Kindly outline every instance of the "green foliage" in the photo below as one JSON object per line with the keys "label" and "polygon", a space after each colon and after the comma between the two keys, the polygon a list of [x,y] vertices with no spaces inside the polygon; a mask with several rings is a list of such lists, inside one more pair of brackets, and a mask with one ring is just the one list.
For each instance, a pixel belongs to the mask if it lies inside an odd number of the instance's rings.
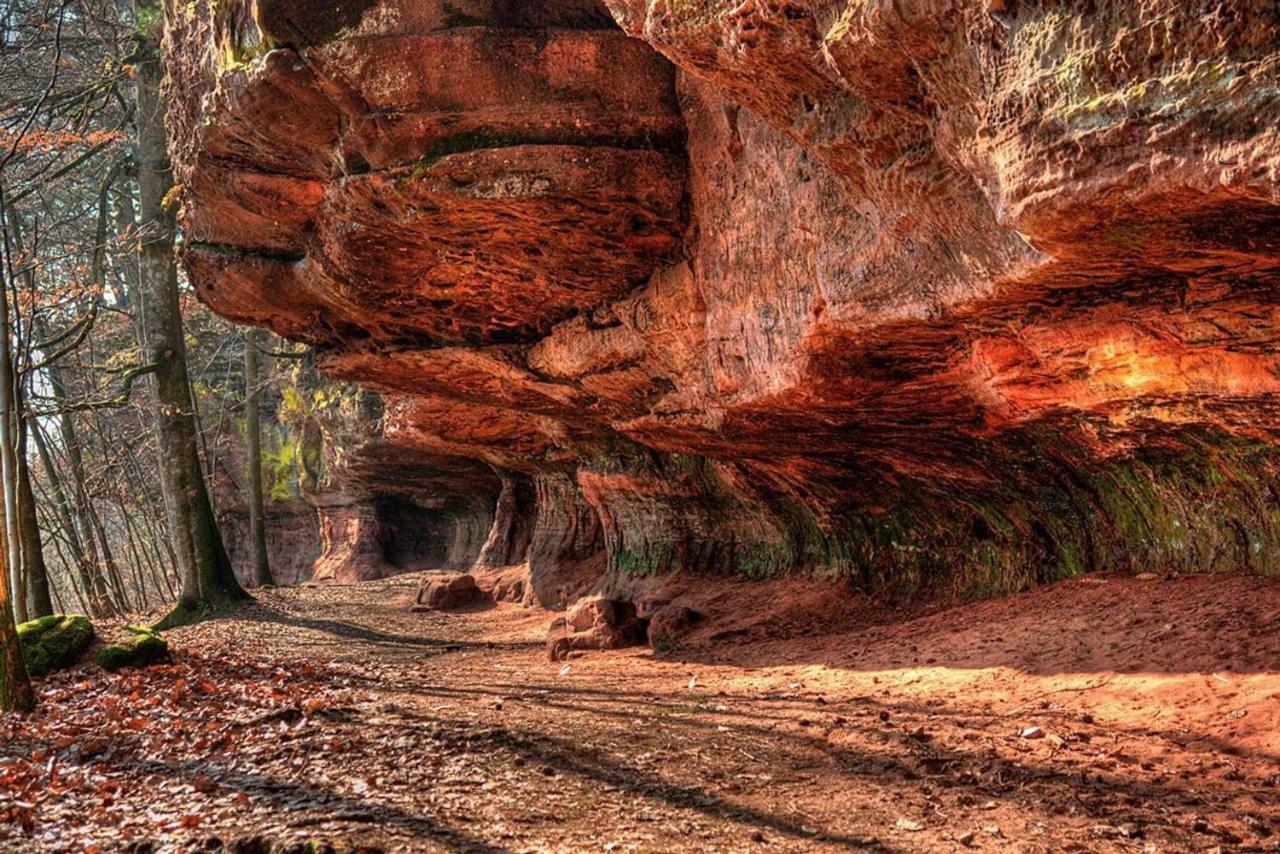
{"label": "green foliage", "polygon": [[228,42],[224,47],[219,67],[221,73],[247,68],[259,57],[264,55],[274,49],[275,45],[269,38],[247,45]]}
{"label": "green foliage", "polygon": [[619,453],[603,446],[591,469],[667,484],[671,490],[634,503],[618,496],[615,514],[622,520],[620,536],[609,543],[609,569],[635,576],[678,570],[734,572],[748,577],[770,577],[786,571],[818,572],[850,580],[869,593],[949,599],[978,599],[1000,596],[1090,572],[1255,572],[1280,575],[1280,515],[1273,496],[1280,491],[1280,461],[1266,444],[1193,429],[1127,454],[1099,458],[1090,447],[1074,445],[1054,428],[1032,428],[1002,446],[979,450],[978,466],[993,476],[978,482],[931,482],[924,478],[871,482],[855,496],[837,493],[813,496],[755,493],[751,479],[736,477],[735,470],[691,456]]}
{"label": "green foliage", "polygon": [[764,578],[785,570],[794,563],[792,554],[785,545],[758,541],[738,544],[735,556],[735,570],[751,578]]}
{"label": "green foliage", "polygon": [[315,484],[321,476],[324,463],[324,444],[326,440],[322,423],[325,417],[348,412],[359,406],[361,391],[353,386],[319,380],[311,373],[304,373],[295,369],[292,381],[281,378],[279,403],[276,410],[276,419],[283,430],[264,433],[264,478],[268,499],[276,501],[287,501]]}
{"label": "green foliage", "polygon": [[273,46],[283,46],[302,48],[319,45],[353,36],[359,29],[366,12],[376,4],[375,0],[345,0],[339,3],[322,3],[306,5],[305,11],[298,9],[285,16],[278,14],[264,16],[260,11],[256,16],[257,30],[263,42]]}
{"label": "green foliage", "polygon": [[106,670],[113,671],[129,667],[143,667],[167,659],[169,653],[167,643],[158,632],[146,626],[127,626],[127,630],[134,635],[128,643],[106,645],[99,650],[96,656],[97,663]]}
{"label": "green foliage", "polygon": [[20,647],[28,674],[32,676],[39,676],[71,666],[91,644],[95,635],[93,625],[86,617],[79,615],[51,615],[20,624],[17,630]]}
{"label": "green foliage", "polygon": [[296,424],[303,421],[312,416],[313,410],[309,402],[296,386],[286,385],[281,388],[281,401],[277,413],[278,420],[285,425]]}
{"label": "green foliage", "polygon": [[707,26],[719,20],[734,5],[726,0],[670,0],[667,7],[672,27],[695,28]]}
{"label": "green foliage", "polygon": [[659,657],[673,655],[677,653],[681,650],[682,646],[676,639],[664,636],[651,640],[651,646],[655,655]]}
{"label": "green foliage", "polygon": [[1063,443],[1050,435],[1029,438],[1024,464],[995,458],[990,467],[1001,474],[979,493],[929,489],[927,484],[901,485],[877,498],[882,507],[874,514],[855,508],[832,527],[849,558],[846,572],[868,590],[972,599],[999,596],[1088,572],[1188,572],[1254,571],[1266,574],[1280,573],[1280,514],[1273,509],[1272,485],[1280,480],[1280,470],[1266,445],[1189,431],[1176,443],[1105,460],[1060,453]]}
{"label": "green foliage", "polygon": [[274,501],[286,501],[297,495],[297,463],[302,450],[300,438],[287,438],[276,448],[263,450],[263,462],[266,469],[264,480],[267,485],[267,499]]}
{"label": "green foliage", "polygon": [[139,35],[145,38],[156,38],[162,26],[162,12],[159,5],[140,4],[136,7],[136,28]]}

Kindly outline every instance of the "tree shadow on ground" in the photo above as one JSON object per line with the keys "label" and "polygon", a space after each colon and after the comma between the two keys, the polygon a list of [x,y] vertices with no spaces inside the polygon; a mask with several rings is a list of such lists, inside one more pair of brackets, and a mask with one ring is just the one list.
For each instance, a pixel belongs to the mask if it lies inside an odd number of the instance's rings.
{"label": "tree shadow on ground", "polygon": [[[926,785],[1008,802],[1026,810],[1057,802],[1095,821],[1117,823],[1130,819],[1190,840],[1186,827],[1169,822],[1171,816],[1188,817],[1213,808],[1259,825],[1269,821],[1270,800],[1257,798],[1270,791],[1263,779],[1192,780],[1160,782],[1138,780],[1121,772],[1083,766],[1070,768],[1024,755],[1003,757],[990,750],[963,751],[919,740],[915,735],[899,731],[876,750],[833,744],[823,736],[735,724],[735,729],[749,731],[770,743],[769,766],[776,772],[813,767],[815,759],[833,761],[851,785],[896,781],[905,787]],[[725,802],[701,789],[670,782],[619,764],[598,750],[585,749],[571,741],[545,733],[496,727],[483,731],[486,740],[515,750],[527,759],[637,795],[658,798],[672,804],[726,815],[737,820],[797,837],[864,850],[874,840],[820,831],[805,836],[806,829],[790,822],[771,821],[771,814]],[[876,703],[876,712],[887,712],[897,721],[913,715],[938,717],[939,710],[906,703]],[[559,708],[618,718],[621,725],[630,729],[636,715],[565,703]],[[471,724],[464,719],[425,715],[418,718],[464,730]],[[1171,738],[1171,732],[1141,730],[1127,733],[1135,738]],[[675,722],[679,726],[712,729],[719,725],[686,718]],[[1242,809],[1235,798],[1252,793],[1256,808]]]}
{"label": "tree shadow on ground", "polygon": [[[235,791],[269,800],[274,807],[304,816],[323,811],[323,819],[307,821],[297,826],[314,825],[329,822],[376,828],[388,827],[442,845],[451,851],[473,854],[507,854],[511,849],[493,845],[482,838],[442,824],[430,816],[411,813],[394,806],[368,799],[356,799],[325,788],[319,788],[254,773],[237,772],[219,775],[217,783]],[[119,763],[122,769],[149,775],[167,776],[178,783],[187,783],[198,774],[207,773],[211,768],[207,763],[190,761],[174,762],[131,758]]]}
{"label": "tree shadow on ground", "polygon": [[293,628],[307,629],[327,634],[337,638],[388,647],[427,649],[440,652],[460,651],[468,649],[505,650],[539,649],[544,645],[539,642],[494,642],[436,638],[385,632],[356,623],[324,618],[311,618],[261,605],[249,607],[236,614],[236,620],[252,623],[270,623]]}

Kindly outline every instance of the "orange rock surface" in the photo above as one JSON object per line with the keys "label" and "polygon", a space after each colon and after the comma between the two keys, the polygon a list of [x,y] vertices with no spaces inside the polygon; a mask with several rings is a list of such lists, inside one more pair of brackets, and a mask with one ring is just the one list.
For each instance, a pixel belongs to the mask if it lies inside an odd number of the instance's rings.
{"label": "orange rock surface", "polygon": [[187,269],[202,298],[219,313],[315,345],[324,371],[378,391],[386,408],[349,455],[348,506],[391,498],[420,508],[450,541],[449,564],[530,564],[530,596],[553,605],[594,571],[605,588],[628,576],[684,569],[764,575],[795,567],[849,577],[864,585],[973,595],[1004,592],[1065,575],[1099,569],[1268,570],[1280,566],[1280,521],[1274,513],[1280,227],[1280,24],[1265,3],[1100,0],[1086,8],[1020,0],[811,0],[625,0],[308,3],[201,3],[169,7],[171,136],[183,193]]}

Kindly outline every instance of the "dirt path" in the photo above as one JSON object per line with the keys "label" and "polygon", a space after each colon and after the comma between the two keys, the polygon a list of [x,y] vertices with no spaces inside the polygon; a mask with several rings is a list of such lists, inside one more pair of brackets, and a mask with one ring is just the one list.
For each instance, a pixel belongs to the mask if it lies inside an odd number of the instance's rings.
{"label": "dirt path", "polygon": [[[0,822],[0,850],[124,849],[185,849],[191,843],[251,852],[281,841],[323,839],[393,851],[935,851],[1280,850],[1280,582],[1248,578],[1088,579],[1002,600],[833,635],[717,644],[669,661],[642,650],[587,654],[564,665],[548,662],[541,648],[548,616],[509,605],[468,613],[408,614],[416,577],[350,587],[272,591],[240,615],[171,633],[181,667],[223,667],[238,700],[210,711],[184,682],[173,704],[136,714],[190,718],[195,731],[226,732],[211,748],[146,740],[92,753],[12,725],[0,756],[0,784],[20,753],[36,771],[52,759],[67,781],[79,762],[87,780],[107,781],[107,806],[69,794],[34,804],[28,830]],[[47,717],[87,682],[83,674],[45,684]],[[142,695],[126,676],[102,691]],[[84,712],[81,730],[96,731],[95,712]],[[153,785],[133,785],[141,767]]]}

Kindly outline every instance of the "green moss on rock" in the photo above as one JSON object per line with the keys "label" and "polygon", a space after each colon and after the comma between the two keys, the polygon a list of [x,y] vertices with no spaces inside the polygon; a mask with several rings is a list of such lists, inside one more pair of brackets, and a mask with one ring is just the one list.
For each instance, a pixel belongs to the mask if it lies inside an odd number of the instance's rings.
{"label": "green moss on rock", "polygon": [[126,629],[134,635],[128,643],[106,645],[99,650],[96,656],[97,663],[106,670],[112,671],[130,667],[142,667],[167,659],[169,654],[168,645],[159,633],[148,627],[140,626],[130,626]]}
{"label": "green moss on rock", "polygon": [[20,624],[17,631],[21,650],[28,675],[39,676],[71,666],[92,643],[94,636],[94,627],[86,617],[79,615],[51,615]]}

